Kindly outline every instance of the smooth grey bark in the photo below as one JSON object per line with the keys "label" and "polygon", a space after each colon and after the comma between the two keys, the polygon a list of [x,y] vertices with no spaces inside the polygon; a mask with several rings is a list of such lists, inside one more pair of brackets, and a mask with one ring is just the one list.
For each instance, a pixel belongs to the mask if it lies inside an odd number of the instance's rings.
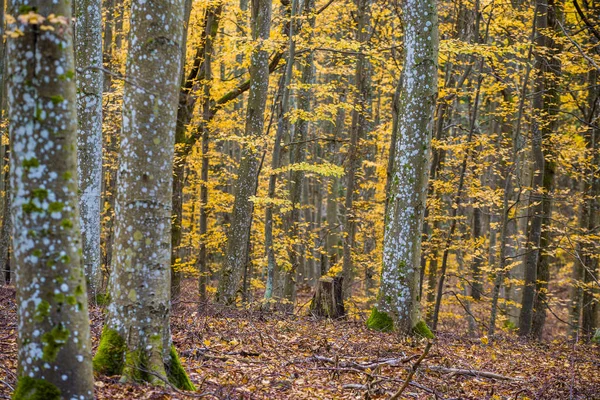
{"label": "smooth grey bark", "polygon": [[[98,354],[95,359],[95,367],[101,372],[106,372],[103,362],[109,356],[115,358],[114,352],[123,352],[122,365],[114,366],[110,372],[122,373],[122,381],[146,380],[158,385],[164,385],[169,372],[178,365],[174,364],[169,322],[170,310],[170,265],[171,243],[172,177],[174,142],[183,36],[183,0],[158,0],[151,2],[136,0],[132,2],[127,67],[127,77],[132,84],[125,85],[123,103],[123,120],[115,211],[114,253],[110,287],[111,300]],[[117,351],[109,341],[118,338],[123,344]]]}
{"label": "smooth grey bark", "polygon": [[[350,143],[347,156],[346,177],[346,190],[344,204],[345,237],[343,241],[343,263],[342,267],[343,285],[343,294],[345,299],[351,296],[354,274],[354,268],[352,258],[356,232],[356,224],[354,212],[354,203],[356,187],[356,173],[360,165],[359,145],[372,128],[372,95],[371,82],[372,68],[370,60],[366,55],[361,53],[357,58],[355,74],[356,93],[355,104],[352,113],[352,121],[350,133]],[[358,24],[357,25],[356,38],[363,49],[370,39],[372,33],[371,22],[371,0],[356,0]]]}
{"label": "smooth grey bark", "polygon": [[[13,193],[11,208],[13,219],[13,246],[16,265],[16,282],[19,323],[18,380],[13,399],[45,398],[51,400],[62,398],[94,399],[91,360],[91,349],[85,276],[80,260],[81,240],[79,217],[77,173],[77,118],[75,73],[70,2],[66,0],[46,1],[14,0],[7,12],[16,17],[31,8],[45,20],[34,24],[18,20],[7,28],[11,30],[18,29],[24,33],[8,40],[8,94],[11,143],[11,186]],[[48,20],[51,14],[57,17]]]}
{"label": "smooth grey bark", "polygon": [[[532,130],[531,145],[534,170],[529,198],[530,205],[529,228],[527,239],[524,274],[525,276],[519,321],[519,336],[530,336],[531,330],[534,304],[536,293],[538,262],[540,255],[540,246],[543,220],[544,194],[542,190],[544,182],[545,162],[544,152],[542,146],[543,134],[542,129],[545,101],[545,77],[547,61],[544,55],[539,50],[535,54],[535,65],[536,73],[532,104],[532,119],[531,126]],[[537,0],[535,17],[538,32],[535,38],[535,45],[541,49],[548,46],[548,39],[544,32],[548,27],[548,0]]]}
{"label": "smooth grey bark", "polygon": [[[200,273],[199,280],[199,292],[201,300],[206,300],[206,289],[208,281],[209,269],[207,263],[206,241],[205,238],[208,228],[208,214],[207,210],[208,196],[209,160],[209,130],[205,127],[202,136],[202,160],[200,182],[201,180],[200,195],[199,225],[200,245],[197,261],[197,266]],[[203,119],[206,121],[210,119],[210,113],[211,101],[210,94],[212,74],[212,59],[214,43],[216,36],[222,11],[222,4],[219,3],[216,7],[207,10],[205,34],[204,59],[203,63],[204,73],[204,77],[207,83],[204,86],[204,93],[202,107]]]}
{"label": "smooth grey bark", "polygon": [[[550,264],[551,260],[550,247],[552,243],[551,224],[553,205],[552,201],[555,182],[556,164],[557,155],[551,146],[550,137],[557,129],[557,116],[560,105],[560,95],[557,83],[561,73],[561,64],[558,57],[559,48],[557,42],[548,34],[546,38],[547,54],[544,64],[544,111],[543,118],[545,122],[541,129],[543,145],[542,150],[544,157],[544,165],[542,187],[542,207],[541,211],[542,221],[539,256],[537,262],[537,271],[536,294],[534,302],[531,332],[532,337],[541,340],[546,318],[547,300],[547,294],[550,277]],[[561,0],[548,0],[547,24],[549,28],[558,33],[559,28],[558,23],[562,15],[562,5]]]}
{"label": "smooth grey bark", "polygon": [[[293,309],[296,299],[296,286],[303,260],[304,247],[301,243],[300,237],[301,231],[300,227],[301,219],[300,209],[302,201],[301,197],[305,181],[302,169],[291,169],[289,179],[289,186],[291,210],[287,218],[287,229],[290,240],[293,244],[288,251],[290,258],[291,269],[285,271],[284,278],[283,296],[287,302],[288,308]],[[306,157],[306,141],[308,137],[309,122],[305,115],[310,115],[311,107],[311,91],[310,86],[313,82],[313,70],[314,54],[311,50],[302,62],[302,75],[297,97],[298,109],[302,112],[299,116],[294,130],[290,137],[290,165],[303,163]],[[308,17],[309,43],[312,39],[312,33],[316,20],[314,16],[315,0],[306,0],[303,11],[304,15]],[[308,222],[306,217],[304,222]]]}
{"label": "smooth grey bark", "polygon": [[[286,63],[286,67],[281,78],[280,88],[281,98],[278,107],[278,120],[271,165],[271,169],[275,170],[279,168],[281,164],[282,142],[284,137],[289,136],[289,125],[290,87],[295,55],[295,41],[294,37],[296,24],[295,19],[298,7],[298,0],[292,0],[289,12],[290,21],[287,25],[288,47],[288,53]],[[275,285],[275,274],[277,269],[277,265],[273,243],[273,204],[268,204],[265,213],[265,246],[267,257],[267,277],[264,298],[267,302],[272,299]],[[277,173],[273,172],[269,177],[268,197],[274,200],[277,181]]]}
{"label": "smooth grey bark", "polygon": [[89,289],[93,297],[101,291],[103,280],[101,265],[101,203],[102,181],[102,100],[103,84],[102,23],[102,0],[82,0],[75,2],[75,51],[78,115],[78,170],[80,197],[80,211],[82,242],[82,258]]}
{"label": "smooth grey bark", "polygon": [[253,0],[251,4],[251,12],[252,38],[255,46],[252,53],[250,68],[250,86],[246,116],[245,136],[250,142],[243,147],[235,190],[235,197],[228,237],[228,242],[226,254],[217,293],[217,301],[226,304],[235,304],[236,298],[248,253],[248,242],[252,220],[253,204],[249,199],[256,194],[257,180],[261,162],[260,151],[255,140],[263,134],[264,119],[269,81],[269,54],[263,43],[270,37],[271,7],[271,0]]}
{"label": "smooth grey bark", "polygon": [[[172,219],[171,260],[172,273],[171,278],[171,295],[174,299],[180,295],[182,273],[176,265],[182,262],[184,257],[184,249],[181,244],[183,233],[182,227],[184,198],[183,193],[186,176],[186,165],[180,157],[176,157],[174,161],[173,176],[173,190],[172,199],[173,215]],[[192,0],[184,0],[184,7],[183,18],[184,26],[182,46],[181,50],[182,54],[181,73],[180,71],[181,85],[175,135],[175,148],[185,142],[188,125],[191,120],[197,97],[190,93],[194,81],[186,80],[185,69],[188,29],[192,5]],[[197,50],[196,57],[192,71],[199,70],[198,63],[203,60],[204,52],[204,46],[200,45]],[[207,23],[209,13],[213,6],[206,9],[205,24]],[[206,43],[206,38],[203,34],[202,40]],[[216,3],[214,7],[218,7],[220,3]]]}
{"label": "smooth grey bark", "polygon": [[[343,227],[340,221],[339,204],[339,198],[342,191],[341,183],[339,177],[330,177],[326,203],[326,219],[327,223],[326,246],[327,257],[324,267],[321,271],[322,276],[332,267],[337,263],[340,256],[340,248],[341,234]],[[341,138],[344,131],[346,113],[344,108],[338,108],[336,118],[335,127],[333,128],[334,136],[329,143],[328,149],[333,158],[332,161],[337,165],[341,164],[341,156],[339,150]],[[339,96],[339,103],[344,103],[346,100],[346,93],[344,90]]]}
{"label": "smooth grey bark", "polygon": [[421,250],[421,239],[429,172],[434,110],[437,96],[438,36],[438,19],[436,2],[432,0],[405,0],[403,4],[404,46],[404,66],[398,116],[397,138],[394,144],[396,157],[392,172],[385,226],[383,256],[383,267],[380,291],[376,308],[388,314],[394,322],[397,330],[404,334],[410,334],[420,322],[419,273]]}

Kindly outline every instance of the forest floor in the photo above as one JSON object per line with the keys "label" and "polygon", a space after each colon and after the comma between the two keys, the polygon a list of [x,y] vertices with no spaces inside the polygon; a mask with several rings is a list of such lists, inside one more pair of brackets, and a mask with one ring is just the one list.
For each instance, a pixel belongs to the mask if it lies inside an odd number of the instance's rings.
{"label": "forest floor", "polygon": [[[286,316],[249,309],[242,310],[222,309],[210,304],[198,312],[198,302],[184,295],[188,291],[193,294],[193,286],[189,285],[182,298],[193,300],[179,302],[174,309],[172,320],[173,340],[179,350],[183,364],[197,388],[197,392],[188,394],[168,388],[118,384],[118,377],[97,377],[95,385],[97,399],[379,399],[388,398],[402,386],[411,368],[424,350],[426,344],[422,340],[402,339],[392,333],[381,333],[367,330],[363,320],[325,321],[306,316]],[[598,346],[591,346],[556,340],[537,344],[521,340],[513,335],[502,333],[492,345],[486,339],[455,335],[441,332],[400,398],[407,399],[600,399],[600,350]],[[0,288],[0,399],[8,399],[15,384],[17,327],[14,288]],[[102,326],[103,311],[94,306],[90,311],[93,345],[97,345]]]}

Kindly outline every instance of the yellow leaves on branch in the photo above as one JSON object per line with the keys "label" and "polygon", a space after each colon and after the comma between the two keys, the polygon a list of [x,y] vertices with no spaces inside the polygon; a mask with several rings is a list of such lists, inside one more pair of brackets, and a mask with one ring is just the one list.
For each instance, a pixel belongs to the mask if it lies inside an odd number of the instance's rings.
{"label": "yellow leaves on branch", "polygon": [[274,170],[273,169],[273,173],[279,173],[291,171],[302,171],[317,174],[322,176],[331,177],[336,177],[341,178],[344,174],[344,168],[328,162],[324,162],[317,164],[311,164],[304,162],[291,164]]}

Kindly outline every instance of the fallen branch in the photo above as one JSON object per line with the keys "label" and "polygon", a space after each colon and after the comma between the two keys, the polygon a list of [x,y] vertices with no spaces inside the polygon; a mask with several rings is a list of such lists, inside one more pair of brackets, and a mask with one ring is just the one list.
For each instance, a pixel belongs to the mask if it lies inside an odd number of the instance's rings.
{"label": "fallen branch", "polygon": [[317,361],[336,365],[343,368],[355,368],[361,370],[374,369],[381,366],[386,366],[397,367],[402,365],[412,360],[417,357],[417,355],[409,356],[411,357],[399,358],[387,359],[367,364],[363,364],[352,362],[336,362],[334,359],[316,355],[309,358],[308,361]]}
{"label": "fallen branch", "polygon": [[427,369],[438,372],[455,374],[471,376],[478,377],[482,377],[491,379],[506,380],[523,380],[520,378],[515,378],[502,375],[487,371],[474,370],[470,369],[466,369],[448,368],[440,366],[428,366]]}
{"label": "fallen branch", "polygon": [[410,383],[412,378],[416,372],[419,366],[428,354],[430,349],[432,346],[432,342],[428,340],[426,347],[421,355],[413,365],[404,383],[400,389],[396,393],[390,397],[390,400],[395,400],[399,399],[403,392],[408,386]]}

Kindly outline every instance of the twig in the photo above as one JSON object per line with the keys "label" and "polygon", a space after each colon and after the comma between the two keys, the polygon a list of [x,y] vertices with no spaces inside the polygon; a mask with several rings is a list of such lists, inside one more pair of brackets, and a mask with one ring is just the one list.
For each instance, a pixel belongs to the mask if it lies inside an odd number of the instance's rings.
{"label": "twig", "polygon": [[0,379],[0,383],[2,383],[8,387],[11,391],[14,391],[14,387],[10,385],[10,384],[5,381]]}
{"label": "twig", "polygon": [[422,361],[425,359],[428,354],[430,349],[432,346],[432,342],[428,341],[426,346],[423,352],[413,365],[404,383],[401,387],[395,394],[390,397],[390,400],[395,400],[399,399],[405,389],[407,388],[411,381],[412,377],[413,377]]}
{"label": "twig", "polygon": [[440,366],[428,366],[427,369],[444,373],[449,373],[463,375],[479,377],[502,380],[509,380],[518,381],[523,380],[520,378],[515,378],[502,375],[487,371],[483,371],[470,369],[464,369],[448,368]]}
{"label": "twig", "polygon": [[[338,366],[344,368],[355,368],[363,371],[368,369],[372,370],[380,366],[388,365],[386,366],[396,367],[406,363],[418,356],[414,355],[409,357],[404,358],[400,358],[388,359],[367,364],[361,364],[353,362],[338,362]],[[334,359],[329,358],[317,355],[316,355],[309,358],[309,361],[318,361],[327,363],[332,364],[336,363]]]}

